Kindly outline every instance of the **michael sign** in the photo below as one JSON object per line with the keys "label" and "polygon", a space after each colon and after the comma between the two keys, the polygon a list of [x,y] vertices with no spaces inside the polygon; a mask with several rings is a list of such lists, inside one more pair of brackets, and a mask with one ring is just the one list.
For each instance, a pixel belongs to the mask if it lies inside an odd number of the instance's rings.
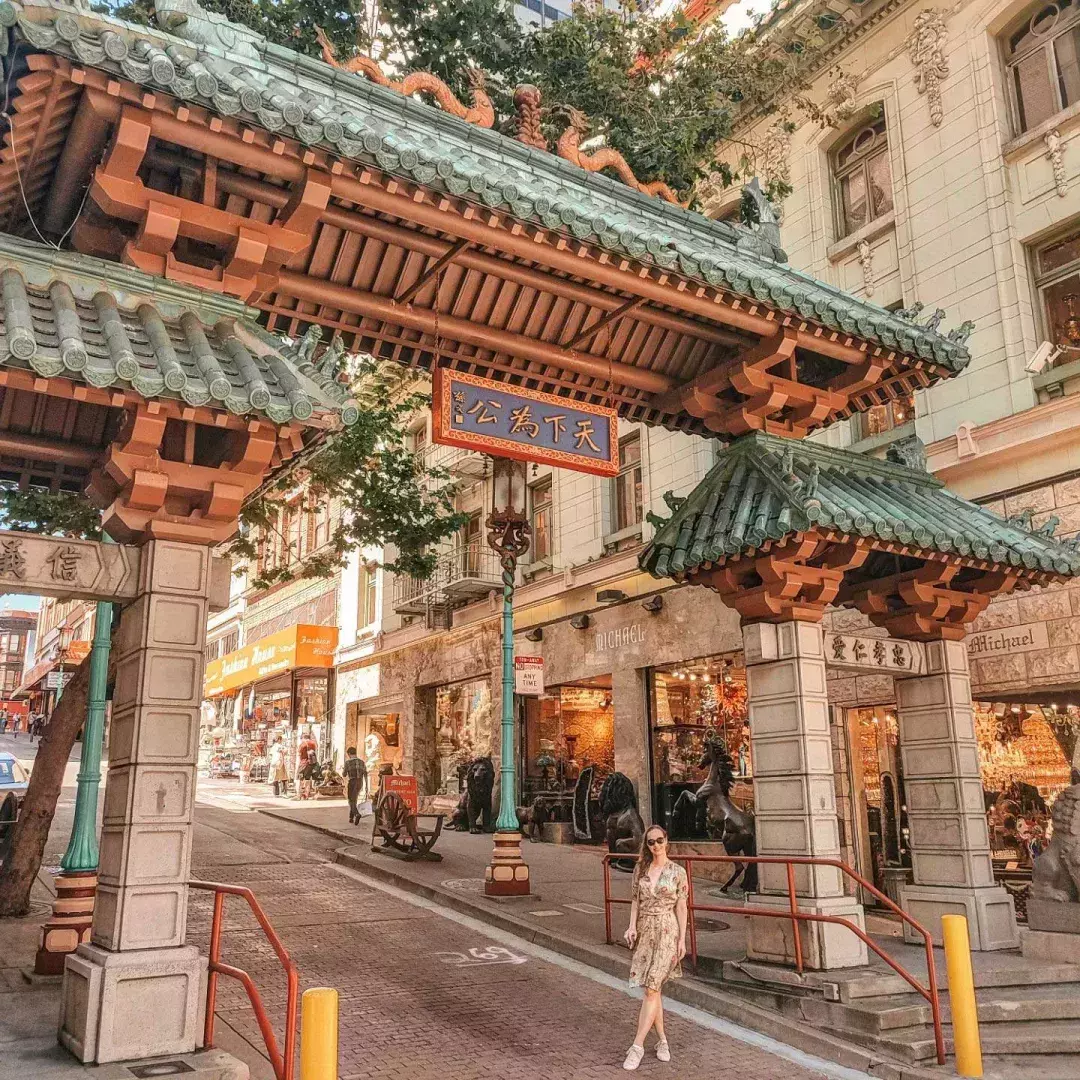
{"label": "michael sign", "polygon": [[1016,652],[1020,653],[1045,649],[1049,648],[1047,629],[1045,622],[1038,622],[982,632],[970,635],[967,639],[968,655],[973,658],[999,655]]}
{"label": "michael sign", "polygon": [[632,624],[615,629],[596,632],[594,639],[594,648],[597,653],[621,649],[629,645],[644,644],[646,637],[646,628],[639,624]]}

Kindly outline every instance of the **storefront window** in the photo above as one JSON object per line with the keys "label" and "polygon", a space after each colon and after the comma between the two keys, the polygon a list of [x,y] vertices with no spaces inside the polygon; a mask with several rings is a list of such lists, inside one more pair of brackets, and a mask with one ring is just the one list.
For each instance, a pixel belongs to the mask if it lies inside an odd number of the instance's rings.
{"label": "storefront window", "polygon": [[571,796],[583,768],[593,765],[595,786],[614,769],[614,717],[610,676],[603,676],[573,684],[551,687],[544,696],[525,698],[525,734],[522,747],[522,801],[527,803],[540,793]]}
{"label": "storefront window", "polygon": [[330,757],[330,726],[326,723],[328,676],[324,675],[297,677],[295,684],[296,717],[303,734],[312,736],[319,748],[320,761]]}
{"label": "storefront window", "polygon": [[402,764],[402,752],[400,732],[400,714],[396,712],[362,713],[358,702],[351,702],[346,706],[346,747],[357,746],[358,755],[364,760],[371,792],[377,790],[379,773],[384,770],[399,772]]}
{"label": "storefront window", "polygon": [[[654,818],[677,838],[708,838],[701,821],[683,812],[675,813],[683,792],[693,794],[708,777],[710,769],[702,767],[706,738],[718,738],[730,753],[733,778],[731,800],[745,810],[752,802],[752,767],[744,669],[736,665],[736,655],[711,657],[653,669],[649,674]],[[687,799],[680,804],[685,812]]]}
{"label": "storefront window", "polygon": [[451,794],[459,791],[459,772],[472,758],[491,754],[491,742],[494,723],[494,712],[489,680],[482,679],[441,687],[436,690],[436,751],[438,770],[438,794]]}
{"label": "storefront window", "polygon": [[980,762],[995,870],[1006,877],[1010,870],[1030,869],[1034,857],[1046,844],[1051,809],[1055,798],[1071,783],[1070,750],[1074,753],[1080,724],[1080,715],[1074,707],[1051,708],[1032,705],[976,703],[975,719]]}

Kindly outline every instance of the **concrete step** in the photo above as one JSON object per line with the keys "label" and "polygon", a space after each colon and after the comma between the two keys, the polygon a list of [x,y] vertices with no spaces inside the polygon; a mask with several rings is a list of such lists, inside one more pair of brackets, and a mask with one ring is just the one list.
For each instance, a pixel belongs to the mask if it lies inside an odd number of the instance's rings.
{"label": "concrete step", "polygon": [[993,1055],[984,1057],[984,1080],[1075,1080],[1080,1074],[1080,1055],[1053,1055],[1023,1056],[1011,1055]]}
{"label": "concrete step", "polygon": [[[984,1056],[1001,1055],[1076,1055],[1080,1064],[1080,1025],[1073,1020],[1052,1020],[1035,1023],[1020,1022],[991,1024],[979,1030]],[[895,1029],[883,1035],[872,1036],[873,1046],[902,1060],[915,1063],[931,1061],[936,1053],[932,1029],[924,1025]],[[947,1053],[953,1055],[951,1028],[945,1030]],[[856,1032],[845,1032],[846,1036],[865,1045],[871,1045]]]}

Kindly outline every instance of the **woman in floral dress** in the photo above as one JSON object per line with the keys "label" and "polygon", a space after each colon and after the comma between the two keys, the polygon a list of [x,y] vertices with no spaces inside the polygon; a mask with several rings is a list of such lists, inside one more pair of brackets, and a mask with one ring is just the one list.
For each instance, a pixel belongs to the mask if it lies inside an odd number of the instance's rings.
{"label": "woman in floral dress", "polygon": [[625,936],[626,943],[633,949],[629,984],[643,987],[644,993],[635,1039],[626,1056],[623,1067],[627,1071],[637,1070],[644,1055],[644,1043],[649,1030],[655,1026],[657,1037],[656,1056],[662,1063],[672,1060],[664,1029],[661,990],[667,979],[681,977],[680,963],[686,952],[687,904],[688,883],[685,869],[667,857],[667,832],[658,826],[652,826],[646,831],[632,884],[632,903],[629,927]]}

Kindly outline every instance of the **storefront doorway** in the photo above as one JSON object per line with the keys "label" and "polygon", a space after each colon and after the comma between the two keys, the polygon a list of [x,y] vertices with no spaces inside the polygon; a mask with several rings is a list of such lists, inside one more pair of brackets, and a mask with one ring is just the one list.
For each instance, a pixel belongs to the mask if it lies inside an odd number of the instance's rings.
{"label": "storefront doorway", "polygon": [[437,794],[455,794],[460,790],[465,768],[473,758],[492,755],[492,740],[495,722],[494,707],[489,678],[481,678],[439,687],[435,690],[436,770]]}
{"label": "storefront doorway", "polygon": [[594,786],[615,769],[614,736],[614,713],[611,675],[602,675],[550,688],[543,696],[524,698],[524,737],[521,742],[521,801],[527,805],[539,794],[571,796],[582,769],[588,766],[594,766]]}
{"label": "storefront doorway", "polygon": [[666,828],[675,839],[710,839],[697,822],[675,818],[675,807],[684,792],[694,793],[707,778],[708,770],[701,767],[706,737],[721,739],[731,756],[735,781],[729,797],[742,809],[753,808],[752,767],[745,674],[740,654],[733,653],[695,659],[648,670],[648,696],[654,821]]}
{"label": "storefront doorway", "polygon": [[365,761],[370,792],[377,790],[379,773],[386,770],[401,772],[403,755],[400,711],[387,711],[369,707],[365,710],[360,702],[351,702],[346,707],[345,748],[356,747],[358,755]]}

